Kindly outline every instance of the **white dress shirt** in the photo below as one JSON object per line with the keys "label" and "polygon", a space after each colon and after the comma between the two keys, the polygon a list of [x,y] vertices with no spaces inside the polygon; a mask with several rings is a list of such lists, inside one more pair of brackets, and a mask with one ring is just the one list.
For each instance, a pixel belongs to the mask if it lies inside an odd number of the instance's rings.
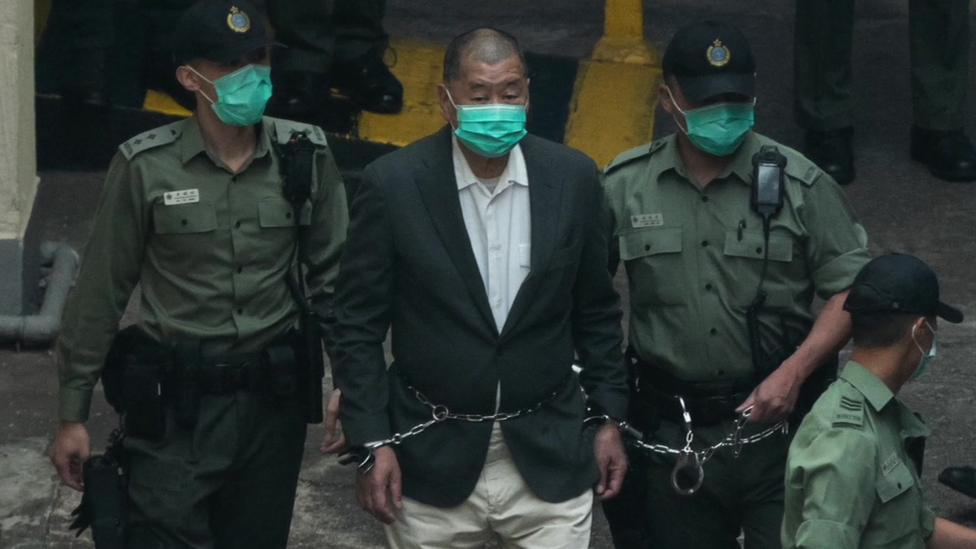
{"label": "white dress shirt", "polygon": [[518,145],[510,152],[508,164],[496,183],[491,180],[481,180],[474,174],[454,137],[452,141],[455,173],[464,222],[486,291],[497,328],[501,332],[520,286],[530,271],[531,239],[529,182],[523,153]]}

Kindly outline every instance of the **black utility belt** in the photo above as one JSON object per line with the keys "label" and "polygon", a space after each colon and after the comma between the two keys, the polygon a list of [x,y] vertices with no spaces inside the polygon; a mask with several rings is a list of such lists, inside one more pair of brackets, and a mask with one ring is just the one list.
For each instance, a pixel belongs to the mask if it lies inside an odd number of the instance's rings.
{"label": "black utility belt", "polygon": [[102,376],[106,399],[123,416],[127,436],[159,441],[166,433],[166,411],[172,409],[178,426],[190,429],[198,419],[201,396],[231,394],[239,391],[257,392],[271,403],[279,403],[298,397],[304,361],[299,331],[289,331],[260,352],[218,357],[204,356],[201,350],[205,343],[201,340],[181,340],[168,345],[155,342],[134,325],[117,334],[108,356]]}
{"label": "black utility belt", "polygon": [[633,396],[640,401],[656,408],[663,419],[680,423],[684,412],[688,411],[695,425],[714,425],[737,417],[735,410],[746,401],[760,380],[748,378],[719,383],[699,383],[682,380],[636,356],[631,351],[629,355],[632,365],[632,374],[635,378]]}

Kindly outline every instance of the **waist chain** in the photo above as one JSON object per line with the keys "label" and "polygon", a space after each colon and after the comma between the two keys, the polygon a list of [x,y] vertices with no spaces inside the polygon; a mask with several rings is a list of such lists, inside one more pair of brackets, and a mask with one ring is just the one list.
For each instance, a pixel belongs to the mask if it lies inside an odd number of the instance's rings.
{"label": "waist chain", "polygon": [[398,446],[406,439],[418,435],[434,425],[449,420],[477,423],[507,421],[526,416],[536,412],[554,399],[573,376],[568,376],[566,381],[559,384],[544,398],[532,406],[520,409],[513,412],[497,412],[493,414],[481,414],[459,413],[452,412],[446,405],[432,403],[419,389],[407,384],[407,390],[413,392],[415,397],[430,410],[431,418],[403,432],[396,433],[386,439],[365,444],[363,450],[350,449],[348,453],[340,457],[339,463],[345,465],[358,462],[359,471],[363,473],[367,472],[372,468],[374,461],[373,450],[385,446]]}
{"label": "waist chain", "polygon": [[[597,422],[607,422],[616,423],[626,438],[628,444],[644,453],[662,455],[677,456],[676,463],[671,475],[671,483],[674,490],[680,495],[691,496],[699,490],[704,480],[704,465],[719,449],[730,448],[735,458],[739,457],[745,445],[759,442],[777,433],[788,434],[789,428],[789,420],[783,420],[755,434],[743,437],[743,432],[753,408],[752,406],[745,409],[736,420],[733,431],[719,442],[701,450],[695,450],[691,447],[695,439],[691,415],[688,410],[683,397],[676,397],[681,408],[685,434],[685,445],[681,448],[673,448],[664,444],[645,442],[643,434],[625,422],[617,422],[605,415],[587,418],[584,423]],[[681,472],[693,475],[691,485],[685,485],[680,482]]]}

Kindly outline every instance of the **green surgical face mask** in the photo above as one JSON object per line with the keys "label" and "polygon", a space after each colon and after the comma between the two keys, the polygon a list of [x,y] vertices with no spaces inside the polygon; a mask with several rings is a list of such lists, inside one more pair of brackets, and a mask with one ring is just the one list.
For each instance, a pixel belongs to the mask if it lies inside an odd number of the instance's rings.
{"label": "green surgical face mask", "polygon": [[668,92],[675,108],[685,116],[687,131],[678,124],[679,129],[686,133],[693,144],[702,151],[717,156],[727,156],[733,154],[745,138],[746,134],[754,125],[754,112],[755,100],[751,103],[721,103],[684,111],[678,107],[669,87]]}
{"label": "green surgical face mask", "polygon": [[211,103],[213,109],[220,120],[229,125],[238,126],[249,126],[258,123],[261,119],[272,93],[272,85],[270,75],[270,66],[249,64],[234,72],[221,77],[212,82],[191,67],[186,67],[213,85],[217,93],[216,102],[205,94],[204,95]]}
{"label": "green surgical face mask", "polygon": [[449,99],[457,110],[458,126],[455,130],[455,135],[471,150],[479,155],[490,158],[497,158],[509,153],[527,133],[525,129],[527,105],[496,104],[456,105],[448,90]]}
{"label": "green surgical face mask", "polygon": [[926,320],[925,324],[933,334],[933,341],[930,350],[926,353],[915,338],[915,329],[913,326],[912,338],[922,355],[919,364],[909,381],[915,381],[923,374],[932,361],[937,355],[937,333]]}

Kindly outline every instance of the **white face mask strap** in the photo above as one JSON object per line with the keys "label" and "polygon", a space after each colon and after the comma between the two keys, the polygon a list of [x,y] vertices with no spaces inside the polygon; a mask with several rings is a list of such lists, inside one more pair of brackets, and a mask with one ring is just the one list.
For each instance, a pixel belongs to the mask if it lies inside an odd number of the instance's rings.
{"label": "white face mask strap", "polygon": [[923,357],[931,355],[936,346],[937,331],[930,325],[927,320],[922,321],[927,328],[932,332],[933,336],[933,341],[929,351],[925,352],[920,344],[916,338],[916,332],[919,325],[914,325],[912,331],[912,337],[913,341],[916,345]]}
{"label": "white face mask strap", "polygon": [[[665,86],[673,105],[681,114],[685,115],[685,111],[680,108],[674,98],[669,86]],[[684,128],[672,112],[672,117],[676,125],[680,131],[686,135],[688,135],[688,131]],[[687,125],[687,119],[686,122]]]}
{"label": "white face mask strap", "polygon": [[[187,65],[183,66],[198,76],[208,83],[214,86],[214,82],[205,77],[191,66]],[[215,101],[212,99],[205,93],[201,90],[198,90],[207,100],[211,102],[211,104],[215,104]]]}

